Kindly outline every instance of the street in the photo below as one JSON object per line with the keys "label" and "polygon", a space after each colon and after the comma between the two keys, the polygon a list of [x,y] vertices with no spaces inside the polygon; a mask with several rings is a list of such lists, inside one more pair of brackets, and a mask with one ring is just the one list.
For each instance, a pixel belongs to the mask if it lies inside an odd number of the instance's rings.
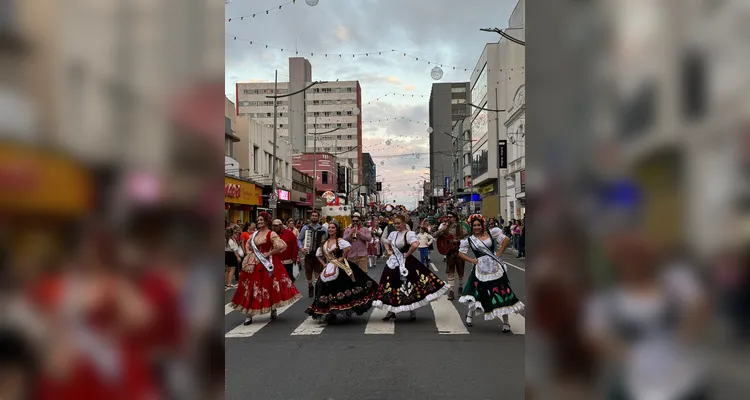
{"label": "street", "polygon": [[[524,395],[524,347],[525,319],[513,314],[510,319],[513,334],[502,334],[499,320],[485,322],[481,316],[474,317],[474,328],[466,328],[463,322],[466,307],[458,302],[458,294],[452,303],[444,297],[417,311],[417,320],[409,323],[407,314],[400,314],[395,321],[383,322],[384,311],[373,309],[366,314],[348,321],[334,322],[329,325],[313,322],[303,313],[310,301],[306,296],[290,306],[279,310],[277,321],[269,322],[269,315],[257,316],[250,326],[242,326],[244,316],[225,306],[225,379],[227,399],[287,400],[402,399],[497,399],[500,393],[508,400],[522,399]],[[508,252],[504,258],[510,262],[508,273],[516,295],[525,303],[525,263]],[[445,264],[435,251],[433,256],[440,278],[445,279]],[[370,270],[369,275],[378,281],[386,262],[379,260],[376,268]],[[295,284],[301,294],[307,295],[306,283],[302,274]],[[229,303],[234,290],[225,291],[225,303]]]}

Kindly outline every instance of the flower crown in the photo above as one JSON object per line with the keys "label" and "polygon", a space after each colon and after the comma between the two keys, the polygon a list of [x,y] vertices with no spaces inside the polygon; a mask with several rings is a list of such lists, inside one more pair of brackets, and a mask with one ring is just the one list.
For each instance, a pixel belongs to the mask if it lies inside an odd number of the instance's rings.
{"label": "flower crown", "polygon": [[468,220],[470,225],[472,225],[474,221],[478,220],[481,221],[482,225],[485,226],[486,224],[486,220],[484,216],[480,214],[472,214],[469,218]]}

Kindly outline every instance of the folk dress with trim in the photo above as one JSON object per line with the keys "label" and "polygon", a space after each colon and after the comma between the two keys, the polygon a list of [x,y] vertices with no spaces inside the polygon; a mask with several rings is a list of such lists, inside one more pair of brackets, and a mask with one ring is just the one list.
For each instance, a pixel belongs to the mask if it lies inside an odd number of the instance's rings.
{"label": "folk dress with trim", "polygon": [[[427,267],[422,264],[417,257],[413,254],[405,258],[406,277],[401,274],[401,267],[395,255],[389,258],[382,274],[378,291],[372,306],[396,313],[415,310],[430,303],[449,291],[450,287]],[[394,231],[388,235],[388,243],[395,249],[399,249],[404,256],[411,245],[419,240],[413,231],[402,232]]]}
{"label": "folk dress with trim", "polygon": [[[349,242],[339,238],[336,244],[328,247],[328,251],[324,252],[322,247],[318,248],[316,256],[326,259],[328,263],[316,284],[315,297],[312,304],[304,312],[316,319],[328,314],[345,314],[352,312],[361,315],[368,311],[372,306],[372,302],[376,294],[378,287],[377,283],[371,278],[354,263],[348,262],[348,270],[345,264],[339,264],[343,267],[336,266],[332,261],[342,256],[344,249],[351,247]],[[327,240],[322,246],[328,246]]]}
{"label": "folk dress with trim", "polygon": [[[524,305],[512,290],[507,274],[507,266],[500,264],[488,255],[481,256],[481,249],[476,249],[470,238],[460,240],[459,251],[463,254],[467,254],[470,248],[477,255],[478,264],[474,266],[462,291],[463,295],[459,298],[459,302],[468,305],[470,310],[474,310],[474,315],[483,314],[485,320],[491,320],[507,314],[515,313],[523,309]],[[506,237],[499,228],[491,228],[490,237],[482,242],[493,254]],[[472,237],[479,241],[473,234]]]}
{"label": "folk dress with trim", "polygon": [[251,241],[253,240],[261,253],[270,252],[272,248],[282,251],[286,248],[286,244],[275,232],[269,231],[265,236],[256,235],[245,243],[245,251],[247,255],[243,261],[242,271],[240,273],[240,282],[230,304],[232,308],[249,316],[261,315],[291,304],[302,297],[295,287],[282,264],[279,254],[274,255],[269,257],[269,261],[274,265],[272,276],[256,256],[253,250]]}

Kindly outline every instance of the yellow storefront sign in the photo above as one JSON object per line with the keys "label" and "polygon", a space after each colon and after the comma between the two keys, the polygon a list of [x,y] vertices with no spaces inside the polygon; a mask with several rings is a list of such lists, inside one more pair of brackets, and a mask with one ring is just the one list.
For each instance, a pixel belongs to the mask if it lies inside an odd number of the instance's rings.
{"label": "yellow storefront sign", "polygon": [[478,193],[481,195],[491,193],[494,189],[494,184],[487,184],[489,185],[482,186],[478,189]]}
{"label": "yellow storefront sign", "polygon": [[254,184],[233,178],[225,177],[225,184],[224,188],[225,198],[225,203],[249,205],[262,205],[262,188]]}
{"label": "yellow storefront sign", "polygon": [[85,166],[66,156],[47,150],[41,150],[29,146],[0,144],[0,210],[8,212],[27,212],[72,215],[81,215],[92,210],[94,198],[93,178],[90,171]]}

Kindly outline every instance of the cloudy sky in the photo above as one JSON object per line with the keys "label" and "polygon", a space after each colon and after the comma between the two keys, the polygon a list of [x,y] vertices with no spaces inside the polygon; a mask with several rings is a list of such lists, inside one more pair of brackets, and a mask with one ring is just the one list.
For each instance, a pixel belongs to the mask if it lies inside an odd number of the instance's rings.
{"label": "cloudy sky", "polygon": [[416,206],[417,190],[429,172],[429,154],[427,126],[429,96],[433,80],[429,74],[436,62],[443,65],[444,75],[440,82],[455,82],[468,81],[485,44],[498,41],[498,35],[479,31],[479,28],[492,27],[506,28],[517,0],[320,0],[318,6],[310,7],[302,0],[289,4],[292,0],[232,0],[226,6],[226,46],[226,94],[234,101],[234,82],[273,82],[275,69],[279,69],[279,81],[288,79],[288,57],[295,56],[295,50],[311,61],[314,80],[358,80],[362,88],[363,152],[371,153],[377,165],[378,178],[389,192],[387,200],[410,207]]}

